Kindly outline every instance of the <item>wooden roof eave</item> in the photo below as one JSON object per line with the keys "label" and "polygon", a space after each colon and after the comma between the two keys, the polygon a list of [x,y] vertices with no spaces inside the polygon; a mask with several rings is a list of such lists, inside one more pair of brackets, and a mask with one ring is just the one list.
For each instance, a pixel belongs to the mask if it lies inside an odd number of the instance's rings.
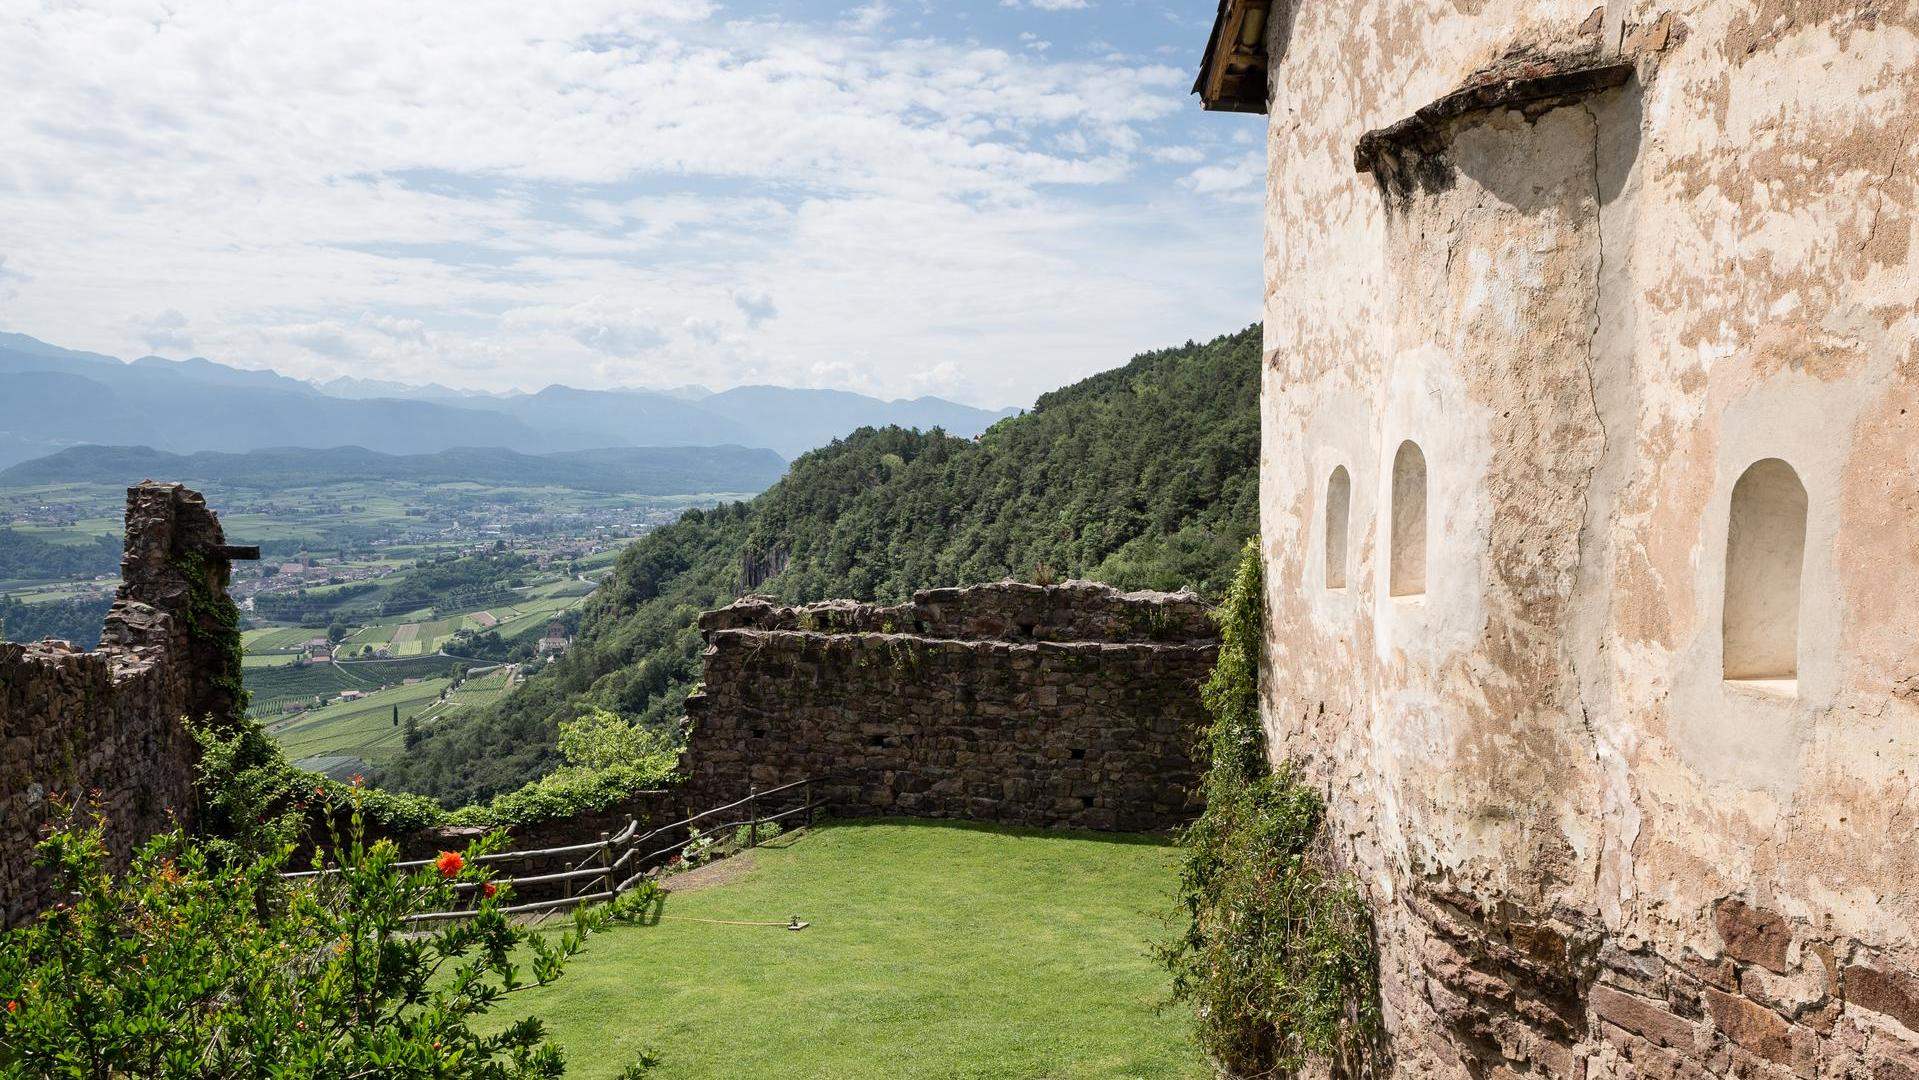
{"label": "wooden roof eave", "polygon": [[1267,77],[1266,24],[1272,0],[1221,0],[1193,92],[1201,97],[1203,107],[1210,111],[1265,113],[1267,109]]}

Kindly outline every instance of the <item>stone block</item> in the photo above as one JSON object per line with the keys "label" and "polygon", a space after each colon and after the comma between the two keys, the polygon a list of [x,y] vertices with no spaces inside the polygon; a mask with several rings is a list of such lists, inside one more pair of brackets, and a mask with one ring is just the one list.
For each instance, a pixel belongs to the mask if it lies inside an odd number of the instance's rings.
{"label": "stone block", "polygon": [[1790,924],[1780,915],[1755,908],[1736,898],[1728,898],[1719,902],[1714,909],[1715,924],[1725,945],[1726,954],[1740,961],[1757,964],[1782,975],[1789,970],[1787,958],[1793,935]]}
{"label": "stone block", "polygon": [[1910,973],[1880,969],[1863,965],[1845,967],[1843,975],[1844,995],[1849,1006],[1859,1006],[1884,1015],[1911,1031],[1919,1033],[1919,979]]}
{"label": "stone block", "polygon": [[1792,1060],[1791,1042],[1788,1023],[1776,1013],[1743,997],[1708,987],[1706,991],[1706,1001],[1715,1027],[1735,1044],[1757,1056],[1776,1063],[1789,1064]]}
{"label": "stone block", "polygon": [[1694,1024],[1670,1012],[1659,1003],[1627,994],[1607,986],[1597,986],[1592,989],[1588,1002],[1594,1014],[1624,1030],[1662,1046],[1688,1050],[1693,1047],[1697,1029]]}

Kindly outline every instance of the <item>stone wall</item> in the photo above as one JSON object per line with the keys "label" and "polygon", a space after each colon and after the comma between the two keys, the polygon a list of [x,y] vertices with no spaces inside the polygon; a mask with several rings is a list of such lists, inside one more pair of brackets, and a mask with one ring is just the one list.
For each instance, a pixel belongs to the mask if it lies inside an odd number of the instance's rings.
{"label": "stone wall", "polygon": [[87,653],[59,640],[27,644],[0,642],[0,925],[10,925],[45,905],[45,882],[32,865],[32,850],[46,824],[69,807],[104,813],[110,847],[122,858],[147,836],[194,818],[193,777],[198,753],[182,719],[233,717],[241,688],[240,647],[233,606],[226,595],[231,556],[248,553],[226,546],[218,521],[201,496],[180,486],[148,483],[129,489],[121,587],[104,625],[100,648]]}
{"label": "stone wall", "polygon": [[701,810],[811,775],[834,815],[888,814],[1125,831],[1168,830],[1196,814],[1197,769],[1190,753],[1205,722],[1197,691],[1217,655],[1217,636],[1200,601],[1190,594],[1124,593],[1082,581],[1048,587],[1010,583],[919,592],[910,603],[893,607],[837,602],[790,608],[752,597],[701,617],[707,647],[703,690],[689,700],[684,802]]}
{"label": "stone wall", "polygon": [[[1397,1076],[1913,1078],[1919,1074],[1919,575],[1919,320],[1912,300],[1919,221],[1919,4],[1756,0],[1228,1],[1269,11],[1261,532],[1269,614],[1265,716],[1272,744],[1327,790],[1334,841],[1373,901]],[[1766,506],[1796,518],[1778,575],[1738,573],[1742,482],[1784,464],[1799,490]],[[1753,610],[1790,640],[1756,673],[1737,658]]]}

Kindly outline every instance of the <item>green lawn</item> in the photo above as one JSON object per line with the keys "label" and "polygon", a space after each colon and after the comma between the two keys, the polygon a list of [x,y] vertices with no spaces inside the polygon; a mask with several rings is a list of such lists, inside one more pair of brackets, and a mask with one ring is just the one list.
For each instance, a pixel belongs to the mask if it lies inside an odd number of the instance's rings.
{"label": "green lawn", "polygon": [[[1175,887],[1175,850],[1155,839],[887,821],[827,825],[782,847],[760,849],[739,880],[667,897],[659,923],[618,928],[592,940],[558,984],[510,996],[502,1018],[540,1014],[566,1053],[570,1078],[613,1078],[646,1045],[662,1057],[658,1078],[888,1080],[915,1078],[1203,1078],[1211,1075],[1191,1041],[1183,1008],[1167,1006],[1168,979],[1148,955]],[[672,917],[781,921],[795,913],[812,924],[803,931],[678,921]]]}

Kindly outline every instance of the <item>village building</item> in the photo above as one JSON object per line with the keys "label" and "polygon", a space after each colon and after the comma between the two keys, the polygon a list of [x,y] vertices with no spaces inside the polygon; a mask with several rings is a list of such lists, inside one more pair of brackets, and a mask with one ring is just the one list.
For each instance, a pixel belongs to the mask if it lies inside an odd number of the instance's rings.
{"label": "village building", "polygon": [[1274,759],[1295,759],[1327,794],[1335,856],[1356,878],[1376,917],[1393,1075],[1408,1077],[1919,1077],[1919,365],[1919,215],[1919,5],[1735,0],[1222,2],[1195,89],[1209,109],[1267,114],[1261,539],[1269,589],[1264,713]]}
{"label": "village building", "polygon": [[537,642],[536,653],[542,656],[563,654],[571,643],[563,625],[558,622],[551,622],[543,637]]}

